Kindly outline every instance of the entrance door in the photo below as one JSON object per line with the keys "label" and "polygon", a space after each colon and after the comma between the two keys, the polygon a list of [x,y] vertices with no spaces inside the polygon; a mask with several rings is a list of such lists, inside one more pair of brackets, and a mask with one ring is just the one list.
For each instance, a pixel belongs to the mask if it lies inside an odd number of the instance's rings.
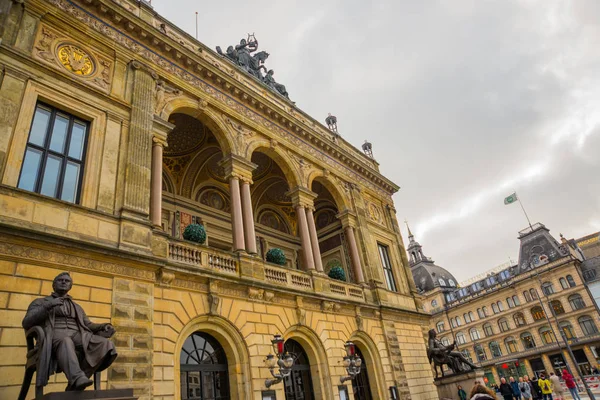
{"label": "entrance door", "polygon": [[300,344],[292,339],[288,339],[285,343],[285,351],[291,353],[294,359],[291,375],[284,379],[285,400],[314,400],[314,393],[312,383],[309,359]]}
{"label": "entrance door", "polygon": [[228,366],[226,356],[222,347],[216,339],[210,335],[202,332],[195,332],[187,338],[182,348],[180,358],[180,371],[181,399],[192,400],[229,400]]}
{"label": "entrance door", "polygon": [[358,346],[355,346],[355,351],[362,361],[360,369],[360,373],[352,380],[353,391],[355,400],[372,400],[369,381],[367,371],[367,366],[364,358]]}

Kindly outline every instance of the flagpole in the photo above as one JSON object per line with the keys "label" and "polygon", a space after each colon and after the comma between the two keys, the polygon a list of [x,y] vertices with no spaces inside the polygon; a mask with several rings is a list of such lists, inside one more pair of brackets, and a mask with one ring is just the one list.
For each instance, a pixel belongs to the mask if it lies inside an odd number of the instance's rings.
{"label": "flagpole", "polygon": [[[521,201],[520,196],[517,195],[517,201],[518,201],[527,220],[532,231],[533,231],[533,227],[527,213],[526,212]],[[515,192],[516,194],[516,191]]]}

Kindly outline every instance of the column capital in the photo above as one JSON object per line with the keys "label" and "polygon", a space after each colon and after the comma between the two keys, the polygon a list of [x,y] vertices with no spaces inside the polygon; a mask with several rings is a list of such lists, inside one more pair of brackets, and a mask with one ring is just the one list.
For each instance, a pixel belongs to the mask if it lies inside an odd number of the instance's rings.
{"label": "column capital", "polygon": [[355,213],[349,210],[344,210],[336,215],[336,216],[340,221],[342,225],[344,228],[349,227],[356,228],[357,224],[357,217]]}
{"label": "column capital", "polygon": [[307,208],[314,209],[314,200],[318,195],[306,188],[301,186],[296,186],[298,187],[293,188],[286,193],[286,195],[290,196],[292,201],[293,206],[301,206]]}
{"label": "column capital", "polygon": [[255,164],[240,156],[232,154],[228,154],[223,157],[223,159],[217,164],[224,169],[225,175],[228,179],[234,177],[239,179],[245,182],[252,183],[252,172],[259,166]]}
{"label": "column capital", "polygon": [[175,128],[174,124],[168,122],[157,116],[155,116],[153,120],[153,143],[156,143],[164,147],[168,147],[167,140],[168,134]]}

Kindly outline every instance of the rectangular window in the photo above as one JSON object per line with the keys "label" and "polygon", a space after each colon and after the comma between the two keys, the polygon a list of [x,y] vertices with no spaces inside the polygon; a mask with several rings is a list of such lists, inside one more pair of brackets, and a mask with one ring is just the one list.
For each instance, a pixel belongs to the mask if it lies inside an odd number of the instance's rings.
{"label": "rectangular window", "polygon": [[18,184],[19,188],[74,203],[78,203],[80,195],[86,146],[89,127],[88,123],[48,105],[38,103],[30,130],[29,136]]}
{"label": "rectangular window", "polygon": [[393,274],[391,261],[389,255],[388,247],[378,243],[378,247],[383,268],[386,282],[388,290],[392,291],[397,292],[397,289]]}

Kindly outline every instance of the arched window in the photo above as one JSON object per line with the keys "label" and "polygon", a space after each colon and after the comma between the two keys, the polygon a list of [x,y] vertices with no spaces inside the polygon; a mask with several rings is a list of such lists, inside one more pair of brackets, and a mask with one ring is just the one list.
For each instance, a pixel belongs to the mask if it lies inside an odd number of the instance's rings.
{"label": "arched window", "polygon": [[431,301],[431,306],[432,308],[436,308],[438,305],[437,299],[436,301],[435,299]]}
{"label": "arched window", "polygon": [[463,316],[465,323],[469,323],[472,322],[468,313],[465,313]]}
{"label": "arched window", "polygon": [[519,306],[520,305],[520,301],[517,295],[513,295],[512,298],[513,302],[515,306]]}
{"label": "arched window", "polygon": [[540,336],[545,344],[549,344],[554,343],[555,339],[554,335],[552,331],[548,326],[545,326],[541,328],[540,327],[539,332]]}
{"label": "arched window", "polygon": [[509,326],[508,322],[506,318],[503,318],[498,321],[498,324],[501,332],[505,332],[509,330],[510,329]]}
{"label": "arched window", "polygon": [[373,399],[370,388],[370,385],[368,377],[367,365],[361,351],[358,346],[355,346],[356,355],[360,358],[362,362],[360,368],[360,373],[356,375],[354,379],[352,379],[352,384],[354,395],[355,400],[369,400]]}
{"label": "arched window", "polygon": [[489,323],[487,323],[483,325],[483,327],[484,333],[486,337],[492,336],[494,334],[492,325]]}
{"label": "arched window", "polygon": [[574,311],[577,310],[581,309],[585,307],[585,303],[581,295],[577,294],[572,294],[574,295],[569,296],[568,300],[571,306],[571,307]]}
{"label": "arched window", "polygon": [[543,309],[539,306],[536,306],[531,309],[531,313],[534,320],[535,321],[541,320],[545,318],[545,314]]}
{"label": "arched window", "polygon": [[456,342],[459,344],[465,344],[466,342],[466,337],[464,333],[462,332],[458,332],[456,335]]}
{"label": "arched window", "polygon": [[483,346],[478,344],[474,346],[474,351],[476,355],[478,362],[481,362],[486,360],[487,359],[485,351],[483,347]]}
{"label": "arched window", "polygon": [[542,289],[543,293],[547,295],[551,295],[555,293],[553,285],[551,282],[546,282],[542,284]]}
{"label": "arched window", "polygon": [[562,303],[558,300],[554,300],[550,302],[553,311],[555,315],[557,315],[564,314],[565,312],[564,307],[563,309]]}
{"label": "arched window", "polygon": [[501,301],[497,301],[497,303],[496,303],[498,307],[499,312],[505,311],[504,310],[503,303]]}
{"label": "arched window", "polygon": [[473,328],[469,331],[472,342],[480,339],[480,335],[479,331],[475,328]]}
{"label": "arched window", "polygon": [[440,333],[444,332],[445,328],[444,326],[444,322],[443,321],[439,321],[438,323],[437,321],[436,328],[437,332]]}
{"label": "arched window", "polygon": [[494,314],[498,313],[499,312],[498,307],[496,304],[497,303],[492,303],[492,310]]}
{"label": "arched window", "polygon": [[472,323],[475,319],[474,315],[472,311],[469,311],[468,315],[469,315],[470,320]]}
{"label": "arched window", "polygon": [[461,316],[457,316],[455,319],[456,321],[456,325],[457,327],[462,325],[462,323],[460,317]]}
{"label": "arched window", "polygon": [[507,349],[508,353],[514,353],[518,351],[517,347],[517,343],[515,339],[511,336],[505,339],[505,345]]}
{"label": "arched window", "polygon": [[575,287],[576,285],[575,281],[571,275],[567,275],[566,277],[568,284],[569,282],[569,287]]}
{"label": "arched window", "polygon": [[472,360],[470,352],[468,349],[463,349],[465,350],[461,350],[461,352],[464,356],[465,358],[471,362],[472,362]]}
{"label": "arched window", "polygon": [[312,383],[310,367],[310,362],[304,350],[300,344],[292,339],[288,339],[285,343],[285,350],[294,356],[294,362],[291,373],[288,377],[284,378],[284,382],[285,400],[314,400],[315,398]]}
{"label": "arched window", "polygon": [[477,310],[478,316],[480,319],[485,318],[485,314],[483,312],[481,308],[478,308]]}
{"label": "arched window", "polygon": [[513,308],[515,305],[511,297],[508,297],[506,300],[507,303],[509,308]]}
{"label": "arched window", "polygon": [[454,280],[453,279],[449,279],[448,281],[450,286],[452,287],[456,287],[456,284]]}
{"label": "arched window", "polygon": [[524,348],[527,349],[535,348],[536,347],[534,339],[530,332],[525,332],[520,335],[520,337]]}
{"label": "arched window", "polygon": [[180,371],[181,393],[182,399],[202,399],[206,398],[219,399],[229,399],[229,384],[228,379],[229,375],[226,355],[222,347],[216,339],[210,335],[202,332],[195,332],[187,338],[182,347],[180,357]]}
{"label": "arched window", "polygon": [[585,336],[586,335],[592,335],[598,333],[598,330],[592,318],[591,317],[586,315],[587,316],[583,316],[578,319],[579,324]]}
{"label": "arched window", "polygon": [[491,341],[489,345],[490,352],[493,358],[502,356],[502,352],[498,342],[494,341]]}
{"label": "arched window", "polygon": [[531,302],[532,300],[531,296],[529,292],[530,291],[524,291],[523,294],[526,301],[527,302]]}
{"label": "arched window", "polygon": [[452,327],[455,328],[457,327],[456,322],[457,321],[453,318],[451,318],[450,321]]}
{"label": "arched window", "polygon": [[484,306],[482,307],[482,311],[484,315],[484,316],[488,316],[489,314],[488,310],[486,306]]}
{"label": "arched window", "polygon": [[524,316],[521,312],[517,312],[513,317],[516,327],[520,327],[525,325],[526,323]]}
{"label": "arched window", "polygon": [[561,285],[562,290],[570,288],[565,278],[561,277],[559,280],[560,285]]}
{"label": "arched window", "polygon": [[538,298],[538,294],[536,289],[532,288],[530,290],[530,294],[532,299],[537,300]]}
{"label": "arched window", "polygon": [[566,339],[570,340],[576,337],[573,327],[570,322],[566,321],[564,321],[559,324],[559,326],[563,333]]}
{"label": "arched window", "polygon": [[440,278],[438,280],[440,286],[441,286],[445,287],[446,285],[446,283],[444,279]]}
{"label": "arched window", "polygon": [[448,346],[450,343],[449,339],[446,337],[445,337],[441,338],[442,345],[443,343],[446,346]]}

